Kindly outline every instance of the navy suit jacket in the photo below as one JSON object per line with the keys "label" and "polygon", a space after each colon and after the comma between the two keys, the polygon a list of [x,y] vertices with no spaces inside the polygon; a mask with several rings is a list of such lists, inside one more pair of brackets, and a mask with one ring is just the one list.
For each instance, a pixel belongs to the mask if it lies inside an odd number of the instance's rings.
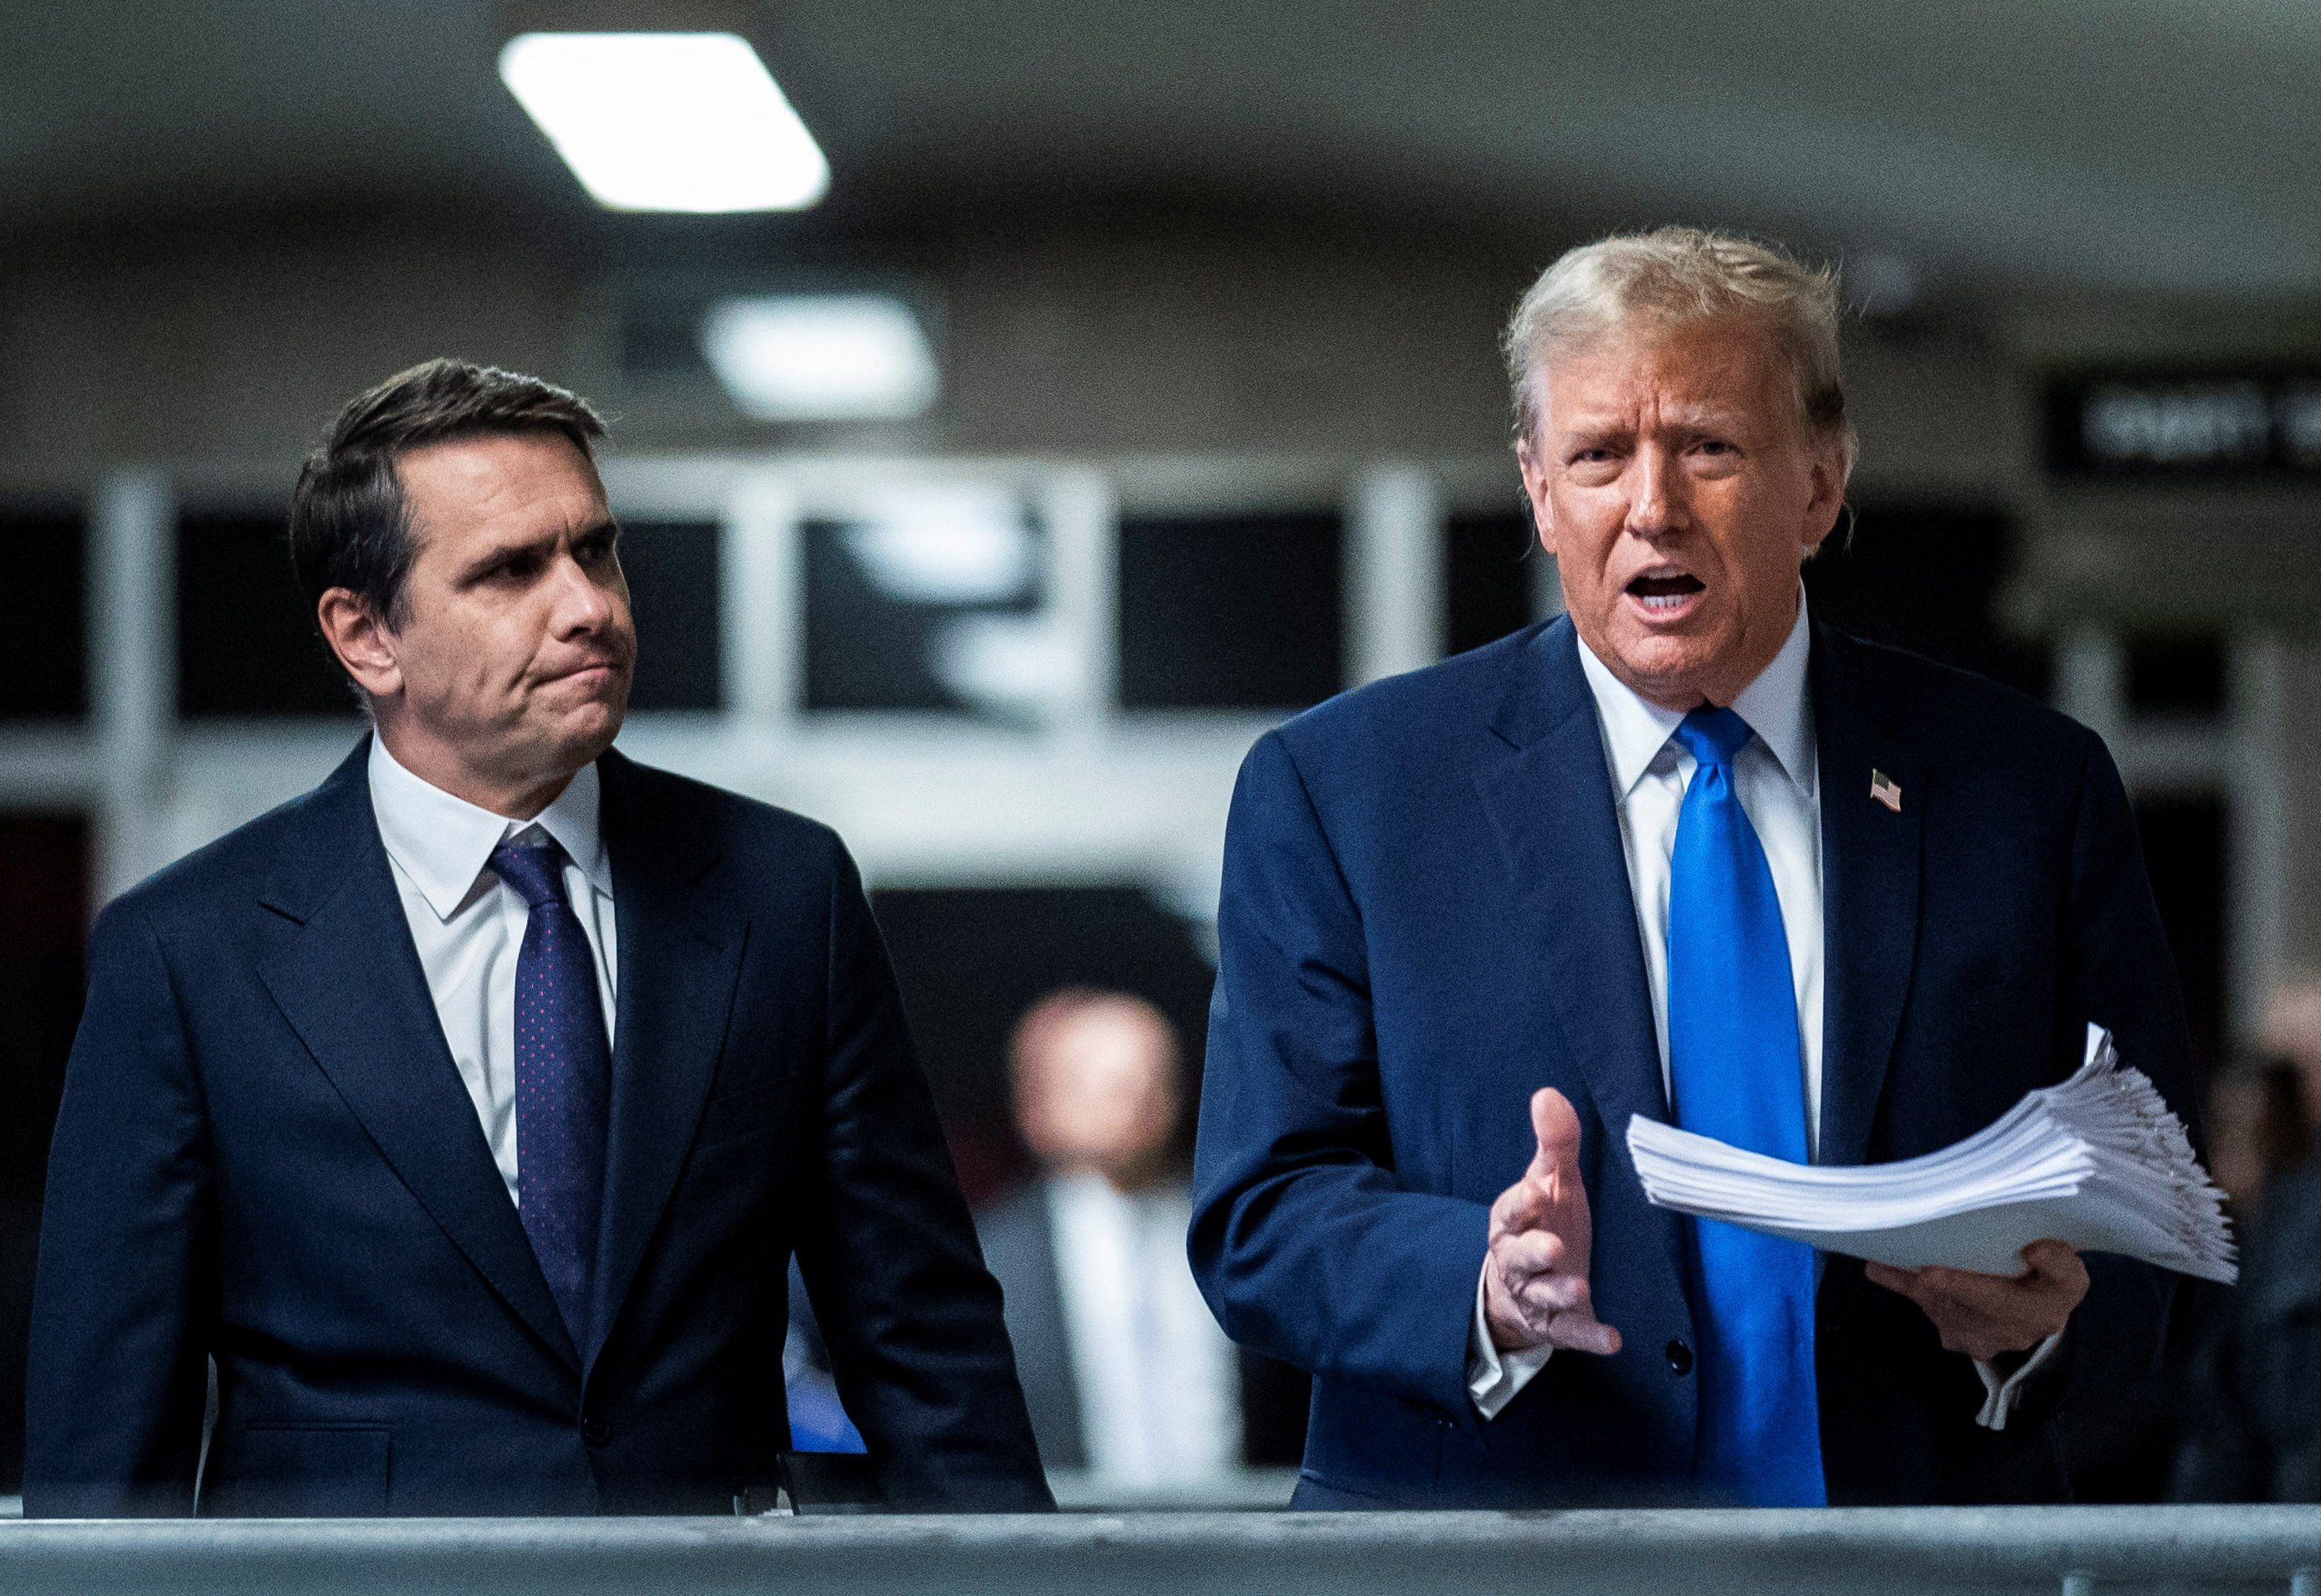
{"label": "navy suit jacket", "polygon": [[620,962],[606,1180],[590,1334],[576,1346],[550,1295],[438,1025],[369,800],[365,741],[323,786],[157,875],[104,911],[51,1156],[30,1344],[25,1511],[38,1517],[193,1511],[210,1359],[218,1404],[199,1486],[202,1513],[281,1515],[732,1512],[737,1492],[770,1497],[788,1439],[781,1358],[793,1248],[886,1497],[897,1505],[1024,1509],[1049,1506],[991,1280],[982,1265],[857,874],[835,835],[817,823],[605,754],[602,822],[614,875]]}
{"label": "navy suit jacket", "polygon": [[[1624,1144],[1631,1116],[1667,1117],[1642,947],[1599,728],[1569,621],[1555,620],[1436,667],[1343,695],[1265,736],[1245,760],[1231,811],[1221,905],[1221,953],[1200,1119],[1190,1250],[1197,1279],[1230,1335],[1315,1374],[1301,1505],[1470,1505],[1689,1501],[1698,1388],[1685,1223],[1646,1203]],[[2098,737],[1996,685],[1816,626],[1809,676],[1817,739],[1826,930],[1820,1159],[1836,1165],[1901,1159],[1947,1146],[2079,1066],[2089,1019],[2114,1029],[2123,1055],[2185,1109],[2189,1056],[2180,1000],[2119,778]],[[2068,1494],[2052,1411],[2071,1385],[2154,1358],[2170,1292],[2164,1275],[2119,1259],[2098,1259],[2060,1366],[2043,1370],[2004,1432],[1976,1428],[1980,1381],[1910,1301],[1869,1284],[1858,1262],[1827,1257],[1817,1300],[1818,1394],[1833,1502],[2057,1501]],[[1580,1116],[1597,1312],[1625,1338],[1614,1357],[1560,1352],[1495,1421],[1481,1420],[1465,1391],[1465,1360],[1490,1204],[1533,1156],[1527,1100],[1543,1084],[1563,1091]],[[1899,784],[1898,813],[1869,796],[1873,768]]]}

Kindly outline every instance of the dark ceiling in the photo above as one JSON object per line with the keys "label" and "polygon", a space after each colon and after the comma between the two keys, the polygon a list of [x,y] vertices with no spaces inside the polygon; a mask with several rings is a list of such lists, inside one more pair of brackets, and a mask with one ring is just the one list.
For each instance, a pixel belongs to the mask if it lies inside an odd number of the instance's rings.
{"label": "dark ceiling", "polygon": [[[785,224],[804,231],[1197,193],[1224,206],[1327,210],[1424,225],[1567,230],[1679,216],[1767,229],[1816,246],[1889,255],[1924,275],[2244,294],[2321,287],[2321,5],[2300,0],[2030,0],[2023,5],[1844,0],[1633,0],[1616,5],[1268,0],[1268,4],[854,0],[763,6],[753,33],[832,159],[836,184],[824,213]],[[258,204],[356,204],[397,195],[496,210],[545,225],[593,226],[587,202],[496,80],[500,11],[486,0],[14,0],[0,8],[0,213],[18,231]],[[650,26],[654,4],[624,8]]]}

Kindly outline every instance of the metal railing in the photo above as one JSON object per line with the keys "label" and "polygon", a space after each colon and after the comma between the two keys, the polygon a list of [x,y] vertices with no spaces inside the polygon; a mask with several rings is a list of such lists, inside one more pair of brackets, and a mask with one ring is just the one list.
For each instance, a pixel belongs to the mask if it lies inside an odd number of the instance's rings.
{"label": "metal railing", "polygon": [[163,1591],[259,1596],[278,1592],[553,1593],[655,1592],[870,1596],[933,1591],[1124,1596],[1162,1591],[1542,1596],[1542,1592],[1680,1592],[1692,1596],[1818,1596],[1825,1592],[2014,1592],[2089,1596],[2109,1591],[2279,1592],[2280,1596],[2321,1596],[2321,1508],[2172,1507],[1491,1513],[1059,1515],[1055,1517],[570,1520],[25,1522],[0,1525],[0,1588],[14,1596]]}

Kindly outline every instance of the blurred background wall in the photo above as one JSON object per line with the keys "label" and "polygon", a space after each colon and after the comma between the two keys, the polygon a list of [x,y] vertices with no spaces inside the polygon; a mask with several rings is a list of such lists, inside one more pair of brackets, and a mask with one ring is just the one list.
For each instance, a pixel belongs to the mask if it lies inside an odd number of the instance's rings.
{"label": "blurred background wall", "polygon": [[[643,654],[625,748],[836,824],[866,867],[971,1195],[996,1201],[1029,1172],[1006,1101],[1006,1036],[1026,1006],[1067,983],[1141,993],[1199,1051],[1224,810],[1240,754],[1267,725],[1340,689],[1488,640],[1556,609],[1553,566],[1527,549],[1494,341],[1514,297],[1563,248],[1613,228],[1679,220],[1765,231],[1846,270],[1849,392],[1862,439],[1855,536],[1807,572],[1818,610],[2044,696],[2104,731],[2127,774],[2207,1062],[2253,1043],[2273,984],[2321,959],[2321,765],[2298,730],[2321,674],[2313,555],[2321,508],[2321,127],[2310,114],[2321,13],[2238,0],[2189,14],[2159,0],[1630,5],[752,4],[88,0],[0,8],[0,1490],[16,1469],[22,1330],[47,1125],[78,1005],[85,925],[113,892],[320,778],[360,727],[289,582],[280,523],[300,452],[352,393],[421,358],[456,353],[567,382],[614,418],[605,473],[627,543]],[[751,41],[829,159],[827,195],[796,213],[668,216],[595,205],[495,72],[507,39],[539,27],[731,30]],[[751,416],[713,366],[707,330],[724,305],[880,303],[916,330],[933,383],[888,414]]]}

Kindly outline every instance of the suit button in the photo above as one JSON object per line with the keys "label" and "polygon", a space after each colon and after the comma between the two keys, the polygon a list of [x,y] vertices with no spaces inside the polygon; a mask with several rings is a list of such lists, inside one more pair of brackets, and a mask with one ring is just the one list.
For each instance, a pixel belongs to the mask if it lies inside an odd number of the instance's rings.
{"label": "suit button", "polygon": [[1694,1364],[1694,1355],[1691,1348],[1681,1339],[1672,1339],[1666,1345],[1665,1355],[1671,1374],[1680,1378],[1690,1372]]}
{"label": "suit button", "polygon": [[580,1428],[583,1439],[590,1447],[600,1448],[607,1445],[612,1438],[613,1429],[608,1421],[598,1416],[591,1415],[583,1418]]}

